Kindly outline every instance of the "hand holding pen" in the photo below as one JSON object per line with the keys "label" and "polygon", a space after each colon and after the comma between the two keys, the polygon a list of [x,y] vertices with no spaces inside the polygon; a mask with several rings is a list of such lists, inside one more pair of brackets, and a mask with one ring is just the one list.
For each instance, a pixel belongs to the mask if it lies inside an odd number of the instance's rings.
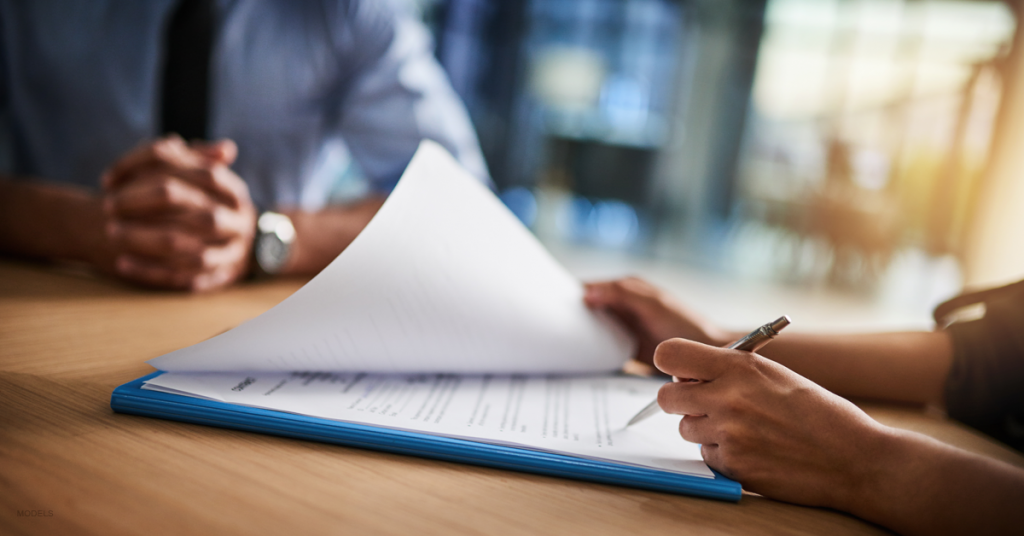
{"label": "hand holding pen", "polygon": [[[676,300],[669,294],[639,278],[630,277],[617,280],[586,283],[584,301],[589,308],[605,311],[616,317],[625,328],[629,330],[638,343],[635,360],[652,365],[656,346],[669,339],[681,338],[713,346],[723,345],[728,335]],[[787,316],[761,327],[728,347],[753,352],[767,344],[775,334],[790,322]],[[645,412],[656,413],[658,408],[657,402],[653,402]]]}
{"label": "hand holding pen", "polygon": [[[766,345],[783,329],[792,322],[788,316],[784,315],[774,321],[763,325],[727,347],[731,349],[754,352]],[[660,411],[657,399],[655,399],[634,416],[626,425],[628,427],[646,419]],[[673,377],[673,381],[688,381]]]}

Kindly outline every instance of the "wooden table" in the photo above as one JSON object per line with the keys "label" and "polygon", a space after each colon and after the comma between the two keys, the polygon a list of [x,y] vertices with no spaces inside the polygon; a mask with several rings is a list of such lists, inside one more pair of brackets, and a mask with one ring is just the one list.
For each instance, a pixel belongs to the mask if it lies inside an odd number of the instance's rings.
{"label": "wooden table", "polygon": [[[878,534],[886,531],[839,512],[789,505],[748,494],[737,504],[476,467],[114,413],[109,408],[110,393],[117,386],[151,371],[144,360],[204,339],[260,313],[298,289],[301,280],[248,284],[215,294],[199,296],[141,290],[62,269],[0,259],[0,533],[5,534],[532,534]],[[961,447],[1024,466],[1024,457],[957,424],[909,408],[869,405],[864,408],[882,422],[922,432]],[[42,510],[43,516],[18,516],[18,510]]]}

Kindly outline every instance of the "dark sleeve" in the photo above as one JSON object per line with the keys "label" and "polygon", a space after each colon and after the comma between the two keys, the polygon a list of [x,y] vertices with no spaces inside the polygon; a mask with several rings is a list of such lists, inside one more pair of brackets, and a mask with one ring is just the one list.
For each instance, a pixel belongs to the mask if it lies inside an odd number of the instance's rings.
{"label": "dark sleeve", "polygon": [[947,410],[950,417],[969,425],[1019,450],[1024,451],[1024,281],[1009,286],[961,296],[939,306],[934,313],[940,326],[946,324],[945,319],[966,307],[984,305],[984,316],[974,320],[954,322],[945,328],[952,338],[954,351],[952,366],[945,390]]}
{"label": "dark sleeve", "polygon": [[5,6],[0,5],[0,113],[7,109],[8,103],[9,88],[8,87],[9,77],[7,65],[8,60],[7,55],[7,44],[6,19],[3,7]]}
{"label": "dark sleeve", "polygon": [[3,5],[0,5],[0,173],[10,172],[13,166],[9,105],[9,82],[10,78],[8,72],[6,19]]}

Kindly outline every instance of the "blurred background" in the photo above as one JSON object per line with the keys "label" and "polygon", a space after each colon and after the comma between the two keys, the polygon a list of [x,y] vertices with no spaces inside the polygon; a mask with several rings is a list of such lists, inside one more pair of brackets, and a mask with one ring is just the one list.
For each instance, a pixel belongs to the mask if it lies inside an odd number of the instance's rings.
{"label": "blurred background", "polygon": [[[1019,46],[1021,3],[1004,1],[854,0],[403,0],[434,32],[437,55],[470,112],[501,199],[554,251],[609,273],[616,268],[671,267],[717,281],[719,289],[754,285],[863,304],[876,314],[921,319],[936,303],[965,287],[998,284],[1024,275],[1024,254],[1016,238],[1024,227],[1024,107],[1024,61]],[[337,183],[337,198],[359,193],[359,170],[349,165]]]}

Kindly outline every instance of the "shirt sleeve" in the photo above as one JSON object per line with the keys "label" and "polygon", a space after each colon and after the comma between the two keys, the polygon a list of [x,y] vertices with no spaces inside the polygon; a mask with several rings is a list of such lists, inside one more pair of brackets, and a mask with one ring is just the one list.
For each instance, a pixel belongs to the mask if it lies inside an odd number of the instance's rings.
{"label": "shirt sleeve", "polygon": [[967,307],[983,308],[983,317],[979,314],[969,315],[977,319],[950,323],[946,329],[952,338],[954,351],[952,367],[945,387],[946,403],[949,416],[990,435],[1019,450],[1024,450],[1024,281],[1009,286],[961,296],[939,306],[935,316],[940,325],[947,323],[946,319]]}
{"label": "shirt sleeve", "polygon": [[340,53],[351,68],[345,80],[339,110],[339,129],[355,160],[376,192],[388,192],[395,185],[422,139],[431,139],[441,144],[473,175],[490,185],[489,175],[466,109],[452,88],[445,73],[432,54],[432,40],[426,28],[402,9],[383,1],[351,2],[344,16],[347,36],[336,41]]}
{"label": "shirt sleeve", "polygon": [[0,114],[8,107],[8,77],[9,79],[7,64],[7,44],[6,19],[4,11],[0,6]]}
{"label": "shirt sleeve", "polygon": [[2,8],[0,11],[0,173],[11,173],[14,168],[13,156],[14,152],[10,108],[10,76],[8,70],[6,18]]}

